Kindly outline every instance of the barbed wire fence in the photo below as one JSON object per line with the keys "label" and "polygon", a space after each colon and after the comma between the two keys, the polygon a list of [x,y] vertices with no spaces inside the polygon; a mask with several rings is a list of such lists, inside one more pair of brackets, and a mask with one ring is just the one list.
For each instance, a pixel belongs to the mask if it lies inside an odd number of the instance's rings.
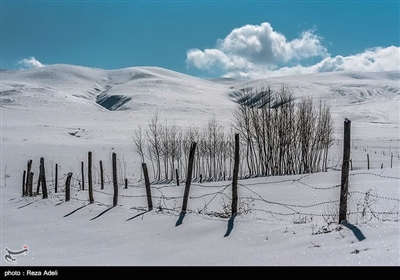
{"label": "barbed wire fence", "polygon": [[[100,171],[93,165],[94,185],[91,191],[95,193],[93,203],[110,208],[115,206],[115,198],[118,202],[117,206],[137,210],[146,210],[151,207],[146,204],[146,197],[155,202],[154,212],[159,213],[176,215],[183,211],[182,202],[189,198],[192,206],[185,212],[222,218],[229,218],[235,214],[254,219],[265,220],[291,218],[294,223],[305,223],[319,217],[329,223],[337,222],[339,216],[341,184],[324,186],[315,186],[305,181],[310,177],[310,173],[279,180],[272,176],[268,177],[263,181],[254,182],[246,179],[237,180],[238,172],[236,172],[236,179],[229,183],[225,181],[213,182],[201,182],[194,180],[191,193],[186,196],[187,190],[183,193],[184,186],[177,186],[176,182],[170,181],[163,184],[159,182],[147,186],[143,180],[127,183],[126,172],[127,164],[124,157],[116,162],[111,175],[105,170],[101,170],[104,178],[104,189],[100,189]],[[399,211],[400,199],[382,195],[372,189],[365,191],[349,189],[346,196],[350,207],[346,210],[348,219],[358,223],[375,220],[384,221],[399,221]],[[83,183],[87,183],[88,168],[79,168],[77,173],[71,166],[68,174],[72,174],[70,185],[73,194],[71,200],[85,204],[89,204],[89,188],[82,189]],[[309,199],[304,203],[293,204],[297,199],[293,198],[291,203],[286,202],[289,194],[296,195],[293,189],[289,189],[284,196],[280,196],[278,200],[273,191],[284,188],[305,187],[313,192],[315,203],[306,203]],[[55,192],[54,187],[53,169],[51,173],[52,180],[45,180],[49,186],[49,198],[57,199],[49,202],[57,206],[67,202],[63,199],[67,186],[66,179],[68,175],[64,173],[60,178],[56,178],[59,192]],[[399,183],[400,177],[394,176],[388,176],[371,172],[353,172],[348,175],[352,177],[363,176],[376,176],[383,180],[394,180]],[[24,170],[23,189],[23,197],[27,193],[24,189],[26,184]],[[38,192],[31,199],[37,201]],[[236,186],[240,191],[240,195],[236,197],[237,193]],[[151,196],[146,192],[151,188]],[[274,186],[273,190],[269,190],[270,186]],[[303,188],[299,191],[304,192]]]}
{"label": "barbed wire fence", "polygon": [[[238,202],[238,215],[259,220],[282,219],[289,217],[295,223],[305,223],[317,217],[324,219],[337,220],[339,204],[339,196],[333,197],[332,192],[327,195],[325,200],[307,204],[295,204],[277,200],[272,200],[266,197],[265,190],[271,186],[280,188],[293,185],[297,187],[303,186],[310,189],[314,192],[321,192],[340,189],[340,185],[335,185],[323,187],[312,185],[304,181],[312,174],[305,174],[296,179],[269,180],[268,176],[264,182],[250,182],[246,179],[240,181],[238,185],[241,195]],[[350,205],[347,214],[349,219],[357,223],[366,222],[374,220],[385,221],[399,221],[399,211],[400,199],[381,195],[369,188],[369,191],[350,190],[348,193]],[[232,184],[227,182],[215,184],[207,183],[192,183],[192,190],[196,193],[189,196],[192,206],[186,212],[221,218],[231,218],[230,207],[232,200],[230,190]],[[183,186],[179,187],[172,183],[167,184],[151,184],[152,193],[151,198],[155,203],[154,211],[157,213],[178,215],[180,211],[183,198]],[[144,180],[128,183],[128,189],[124,189],[124,184],[119,184],[118,206],[135,210],[147,210]],[[105,182],[105,188],[101,191],[100,184],[96,179],[93,189],[95,204],[106,207],[112,207],[112,182],[110,175],[104,172],[105,177],[109,178]],[[88,188],[81,190],[81,173],[77,172],[72,175],[71,186],[72,200],[84,204],[89,204]],[[53,188],[49,187],[49,198],[57,199],[56,201],[49,199],[49,204],[57,205],[64,203],[66,173],[58,179],[58,190],[56,194]],[[353,177],[366,176],[373,176],[388,180],[400,180],[400,177],[383,175],[370,172],[358,172],[349,174]],[[377,209],[377,205],[385,205],[384,210]],[[330,210],[321,210],[321,206],[330,207]],[[38,201],[39,196],[33,196],[31,200]],[[50,186],[55,181],[47,180]]]}

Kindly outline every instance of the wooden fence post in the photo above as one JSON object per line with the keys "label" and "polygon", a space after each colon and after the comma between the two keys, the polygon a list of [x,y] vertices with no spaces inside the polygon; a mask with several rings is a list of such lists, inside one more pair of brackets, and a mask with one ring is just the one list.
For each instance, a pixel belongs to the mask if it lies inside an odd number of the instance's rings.
{"label": "wooden fence post", "polygon": [[118,198],[118,192],[117,175],[117,165],[116,154],[114,151],[112,154],[112,164],[113,180],[114,192],[113,201],[113,205],[114,207],[117,206]]}
{"label": "wooden fence post", "polygon": [[94,201],[93,194],[92,175],[92,153],[90,150],[88,153],[88,180],[89,198],[89,202],[91,205]]}
{"label": "wooden fence post", "polygon": [[235,134],[235,145],[234,164],[233,174],[232,189],[232,216],[236,215],[237,213],[237,204],[238,200],[237,187],[238,178],[239,164],[239,134]]}
{"label": "wooden fence post", "polygon": [[147,167],[145,163],[142,163],[142,167],[145,181],[145,185],[147,198],[148,206],[148,210],[152,210],[153,209],[151,193],[150,182],[148,174],[148,171]]}
{"label": "wooden fence post", "polygon": [[101,185],[101,189],[104,189],[104,180],[103,169],[103,165],[101,159],[100,162],[100,171]]}
{"label": "wooden fence post", "polygon": [[82,180],[81,189],[84,190],[84,163],[82,160],[81,164],[81,168]]}
{"label": "wooden fence post", "polygon": [[393,161],[393,154],[391,154],[391,167],[392,169]]}
{"label": "wooden fence post", "polygon": [[26,177],[26,170],[24,170],[23,173],[22,188],[22,196],[25,196],[27,192],[26,191],[25,185],[26,185],[25,179]]}
{"label": "wooden fence post", "polygon": [[33,196],[33,184],[34,172],[30,171],[29,175],[28,173],[27,185],[28,183],[27,190],[29,196]]}
{"label": "wooden fence post", "polygon": [[369,154],[367,154],[367,165],[368,171],[370,168],[370,163],[369,158]]}
{"label": "wooden fence post", "polygon": [[42,195],[43,199],[49,198],[48,197],[46,181],[45,170],[44,163],[44,159],[42,156],[40,159],[40,166],[41,172],[40,170],[41,175],[40,178],[42,187],[43,197]]}
{"label": "wooden fence post", "polygon": [[32,163],[32,162],[31,158],[29,161],[28,159],[27,166],[27,174],[26,187],[26,191],[24,192],[28,193],[28,179],[30,175]]}
{"label": "wooden fence post", "polygon": [[176,173],[176,181],[178,187],[179,185],[179,178],[178,169],[175,169]]}
{"label": "wooden fence post", "polygon": [[66,202],[70,200],[70,186],[71,178],[73,173],[71,172],[69,172],[67,176],[66,183],[65,196],[65,200]]}
{"label": "wooden fence post", "polygon": [[57,193],[58,185],[58,165],[56,162],[55,169],[55,193]]}
{"label": "wooden fence post", "polygon": [[36,193],[35,191],[35,196],[39,194],[41,183],[41,172],[39,168],[39,174],[37,184]]}
{"label": "wooden fence post", "polygon": [[341,187],[340,200],[339,219],[339,223],[346,221],[347,207],[348,184],[349,169],[350,149],[351,145],[350,140],[351,125],[351,121],[346,118],[344,122],[344,139],[343,158],[341,174]]}
{"label": "wooden fence post", "polygon": [[188,198],[191,181],[192,175],[193,166],[195,151],[196,146],[196,142],[192,142],[189,157],[189,161],[188,166],[187,175],[184,193],[182,209],[182,213],[186,213],[187,209]]}

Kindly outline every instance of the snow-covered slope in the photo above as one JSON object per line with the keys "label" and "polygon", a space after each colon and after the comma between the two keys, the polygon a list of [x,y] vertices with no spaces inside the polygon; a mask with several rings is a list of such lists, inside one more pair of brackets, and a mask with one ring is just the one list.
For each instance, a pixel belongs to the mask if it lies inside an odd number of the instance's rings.
{"label": "snow-covered slope", "polygon": [[[399,265],[399,170],[400,164],[399,103],[400,97],[399,72],[371,73],[352,73],[340,72],[281,77],[250,81],[226,79],[204,80],[156,67],[134,67],[116,70],[106,70],[67,65],[54,65],[36,69],[16,71],[2,70],[0,82],[0,128],[1,254],[5,255],[4,247],[17,251],[24,245],[29,246],[29,254],[16,256],[19,266],[78,265],[132,266],[139,265],[273,265],[327,265]],[[329,172],[278,177],[258,178],[239,181],[239,204],[247,213],[230,220],[206,213],[227,211],[231,195],[230,182],[194,183],[190,191],[189,212],[177,228],[184,185],[152,185],[154,211],[144,212],[146,205],[140,158],[130,148],[135,127],[141,125],[146,129],[148,121],[158,110],[161,122],[175,123],[182,126],[204,126],[212,116],[228,127],[235,106],[234,93],[245,87],[257,88],[264,86],[280,87],[282,83],[290,85],[296,97],[309,96],[330,103],[333,113],[336,140],[329,154]],[[349,219],[366,238],[361,241],[353,229],[336,225],[338,207],[343,123],[345,117],[352,121],[352,170],[350,174]],[[27,160],[32,159],[36,182],[40,157],[44,157],[49,193],[48,200],[39,196],[21,197],[21,183]],[[80,189],[81,162],[87,163],[88,150],[93,152],[95,203],[89,205],[87,189]],[[111,155],[114,151],[118,156],[119,203],[112,209]],[[68,172],[73,172],[71,200],[64,202],[65,179]],[[99,163],[101,159],[104,166],[106,184],[103,191],[99,185]],[[54,183],[56,162],[58,166],[59,192],[55,192]],[[123,189],[124,177],[129,181],[129,189]],[[368,153],[370,161],[369,171],[365,160]],[[3,257],[0,266],[9,264]]]}
{"label": "snow-covered slope", "polygon": [[[235,92],[244,88],[250,88],[257,89],[269,86],[277,89],[283,84],[290,85],[296,97],[310,96],[316,99],[334,101],[332,105],[351,105],[380,100],[398,100],[400,93],[400,71],[376,73],[336,72],[270,78],[266,79],[246,81],[230,79],[219,79],[207,80],[194,77],[157,67],[133,67],[115,70],[106,70],[70,65],[51,65],[45,67],[20,71],[6,70],[1,70],[1,101],[3,106],[9,105],[30,106],[34,107],[49,103],[56,105],[57,102],[83,104],[88,107],[104,107],[110,110],[146,110],[157,108],[161,110],[210,110],[209,112],[228,108],[232,108],[232,97]],[[64,104],[58,104],[58,108]]]}
{"label": "snow-covered slope", "polygon": [[[397,149],[400,138],[399,128],[400,72],[365,73],[349,72],[337,72],[281,77],[247,81],[230,79],[221,79],[207,80],[156,67],[133,67],[115,70],[106,70],[70,65],[52,65],[40,68],[21,71],[1,70],[1,93],[0,91],[2,147],[19,145],[25,161],[27,155],[35,155],[34,145],[41,145],[48,149],[61,143],[75,149],[80,148],[86,152],[89,148],[81,144],[95,148],[97,144],[104,149],[104,145],[122,146],[129,150],[133,131],[140,124],[145,127],[152,116],[158,111],[161,122],[175,123],[184,127],[191,126],[204,126],[209,119],[215,118],[228,129],[232,118],[232,111],[236,106],[234,94],[244,88],[258,88],[270,86],[277,89],[286,83],[293,91],[295,97],[313,97],[316,103],[320,100],[328,102],[332,109],[336,139],[342,139],[343,121],[348,117],[352,122],[352,138],[373,141],[392,141],[393,149]],[[8,156],[15,157],[9,148],[3,150],[2,162],[6,162]]]}
{"label": "snow-covered slope", "polygon": [[267,79],[255,80],[243,82],[238,82],[230,87],[236,91],[246,88],[258,89],[269,86],[278,90],[282,84],[288,85],[293,91],[295,98],[306,97],[312,97],[316,104],[319,101],[326,102],[331,106],[337,134],[342,132],[342,125],[345,118],[350,119],[356,126],[362,126],[372,133],[357,134],[359,132],[356,128],[354,138],[376,138],[399,141],[400,137],[399,130],[400,117],[399,113],[400,101],[400,71],[390,71],[388,72],[335,72],[311,74],[292,76],[275,77]]}
{"label": "snow-covered slope", "polygon": [[172,111],[181,110],[189,112],[194,111],[204,111],[210,114],[214,111],[233,107],[224,94],[225,87],[216,83],[156,67],[134,67],[115,70],[105,70],[69,65],[53,65],[35,69],[15,71],[1,71],[2,92],[1,97],[2,104],[26,107],[39,107],[44,104],[46,108],[50,104],[58,108],[64,105],[81,107],[86,106],[89,110],[94,108],[99,109],[105,108],[112,111],[121,110],[129,110],[146,112],[159,110]]}

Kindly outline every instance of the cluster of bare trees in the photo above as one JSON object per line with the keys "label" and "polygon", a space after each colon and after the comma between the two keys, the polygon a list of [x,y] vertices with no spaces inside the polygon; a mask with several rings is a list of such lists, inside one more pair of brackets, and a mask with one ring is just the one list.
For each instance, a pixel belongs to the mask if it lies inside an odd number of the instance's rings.
{"label": "cluster of bare trees", "polygon": [[270,87],[256,91],[249,89],[244,89],[238,101],[239,106],[234,113],[234,129],[238,132],[245,147],[245,163],[246,173],[251,176],[256,175],[285,175],[326,171],[329,147],[333,144],[333,125],[329,106],[320,103],[316,109],[311,98],[302,98],[299,102],[295,102],[293,93],[287,85],[282,85],[279,90],[273,91]]}
{"label": "cluster of bare trees", "polygon": [[226,171],[232,169],[226,165],[233,162],[229,160],[231,156],[231,144],[230,135],[226,134],[222,126],[214,119],[209,120],[206,126],[202,128],[196,127],[191,127],[183,129],[174,124],[168,124],[168,122],[161,122],[157,113],[149,121],[146,131],[142,126],[138,126],[132,137],[132,150],[140,155],[142,162],[149,160],[152,166],[154,181],[161,182],[176,180],[176,177],[184,178],[187,171],[190,150],[192,142],[196,142],[197,146],[195,156],[195,160],[192,175],[200,180],[222,180],[224,176],[228,176]]}
{"label": "cluster of bare trees", "polygon": [[234,119],[231,128],[224,127],[213,118],[202,128],[197,127],[181,128],[174,124],[160,121],[158,114],[154,115],[149,122],[146,129],[139,125],[132,137],[132,150],[140,155],[142,162],[149,160],[152,167],[154,180],[158,182],[166,182],[185,177],[190,149],[192,142],[197,142],[193,172],[193,177],[201,181],[222,180],[230,178],[233,172],[234,134],[239,132],[241,143],[239,176],[261,176],[298,174],[322,171],[326,171],[328,155],[328,150],[333,143],[333,127],[330,108],[320,102],[319,106],[314,106],[311,98],[304,98],[296,102],[290,87],[283,85],[275,92],[269,87],[261,90],[243,89],[237,100],[240,106],[233,112]]}

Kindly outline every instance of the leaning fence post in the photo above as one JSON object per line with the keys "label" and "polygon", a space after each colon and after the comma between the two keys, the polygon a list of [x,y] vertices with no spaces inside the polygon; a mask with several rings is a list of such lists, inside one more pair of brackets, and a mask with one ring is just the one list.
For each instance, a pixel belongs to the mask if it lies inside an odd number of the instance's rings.
{"label": "leaning fence post", "polygon": [[239,162],[239,134],[235,134],[235,145],[234,164],[233,174],[232,189],[232,216],[236,215],[237,213],[237,206],[238,198],[237,189]]}
{"label": "leaning fence post", "polygon": [[187,209],[188,198],[190,186],[191,182],[193,165],[195,152],[196,144],[196,142],[192,142],[189,157],[189,161],[188,166],[187,175],[184,193],[182,209],[182,213],[186,213]]}
{"label": "leaning fence post", "polygon": [[33,184],[34,172],[30,171],[29,175],[28,173],[27,185],[28,183],[27,187],[28,187],[27,191],[29,196],[33,196]]}
{"label": "leaning fence post", "polygon": [[92,153],[90,150],[88,153],[88,179],[89,197],[89,202],[90,204],[94,202],[93,193],[92,176]]}
{"label": "leaning fence post", "polygon": [[56,162],[55,167],[55,193],[57,193],[58,185],[58,165]]}
{"label": "leaning fence post", "polygon": [[42,186],[43,195],[43,199],[44,199],[48,198],[47,187],[46,183],[45,170],[44,163],[44,159],[42,156],[40,159],[40,164],[41,174],[40,178]]}
{"label": "leaning fence post", "polygon": [[152,204],[151,191],[149,178],[146,163],[142,163],[142,167],[145,180],[145,185],[147,198],[148,206],[148,210],[152,210],[153,206]]}
{"label": "leaning fence post", "polygon": [[37,182],[37,186],[35,194],[35,196],[39,194],[41,183],[41,171],[39,170],[38,180]]}
{"label": "leaning fence post", "polygon": [[84,163],[82,160],[81,164],[81,168],[82,182],[82,190],[84,190]]}
{"label": "leaning fence post", "polygon": [[118,192],[117,175],[117,165],[116,154],[114,151],[112,154],[112,164],[113,180],[114,192],[113,201],[113,205],[114,207],[117,206],[118,198]]}
{"label": "leaning fence post", "polygon": [[22,188],[22,196],[25,196],[26,195],[25,186],[26,182],[25,184],[26,170],[24,170],[23,173]]}
{"label": "leaning fence post", "polygon": [[70,186],[71,178],[73,173],[71,172],[69,172],[67,176],[66,183],[65,196],[65,200],[66,202],[70,200]]}
{"label": "leaning fence post", "polygon": [[339,224],[346,220],[347,205],[348,185],[349,167],[350,151],[350,137],[351,121],[346,118],[344,122],[344,141],[343,156],[343,160],[341,174],[341,189],[340,198],[339,219]]}
{"label": "leaning fence post", "polygon": [[101,159],[100,162],[100,171],[101,185],[101,189],[104,189],[104,180],[103,169],[103,165]]}
{"label": "leaning fence post", "polygon": [[178,187],[179,185],[179,178],[178,169],[175,169],[176,175],[176,183]]}
{"label": "leaning fence post", "polygon": [[30,175],[32,163],[32,162],[31,158],[29,161],[28,159],[27,166],[27,173],[26,188],[26,193],[28,193],[28,186],[29,188],[28,183],[28,178]]}

